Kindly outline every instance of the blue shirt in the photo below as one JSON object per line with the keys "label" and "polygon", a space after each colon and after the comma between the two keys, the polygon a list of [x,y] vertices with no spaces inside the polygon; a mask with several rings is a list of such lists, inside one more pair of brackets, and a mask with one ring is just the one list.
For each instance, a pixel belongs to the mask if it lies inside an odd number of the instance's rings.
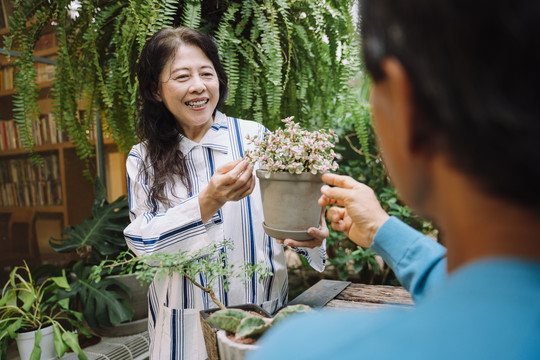
{"label": "blue shirt", "polygon": [[492,258],[468,264],[446,276],[445,248],[392,217],[377,233],[372,247],[392,266],[401,282],[411,293],[416,301],[415,307],[411,309],[392,308],[374,312],[363,312],[359,310],[319,310],[316,314],[300,315],[273,328],[261,340],[259,350],[252,352],[246,359],[378,359],[540,359],[540,263],[514,258]]}

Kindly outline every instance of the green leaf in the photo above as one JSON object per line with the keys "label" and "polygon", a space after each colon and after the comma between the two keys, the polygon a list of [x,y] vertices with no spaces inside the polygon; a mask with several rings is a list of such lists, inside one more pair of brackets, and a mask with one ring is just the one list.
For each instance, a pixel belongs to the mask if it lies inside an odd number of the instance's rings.
{"label": "green leaf", "polygon": [[20,329],[22,325],[23,319],[22,317],[19,317],[17,320],[8,326],[7,331],[10,337],[10,338],[14,339],[17,337],[19,329]]}
{"label": "green leaf", "polygon": [[80,347],[78,340],[77,335],[71,332],[65,331],[62,335],[62,340],[77,354],[79,359],[82,360],[87,360],[87,356],[85,355]]}
{"label": "green leaf", "polygon": [[251,316],[248,313],[242,310],[236,309],[229,309],[225,310],[221,310],[217,311],[208,317],[206,321],[209,325],[231,332],[236,333],[242,319],[243,319]]}
{"label": "green leaf", "polygon": [[263,319],[255,316],[242,319],[236,331],[236,334],[243,337],[257,337],[261,335],[270,328],[270,325],[266,323]]}
{"label": "green leaf", "polygon": [[62,333],[59,326],[56,324],[53,325],[54,341],[54,347],[58,357],[62,357],[68,349],[67,345],[64,341],[62,337]]}
{"label": "green leaf", "polygon": [[36,301],[37,300],[36,295],[34,292],[23,291],[19,291],[19,298],[23,303],[21,307],[23,310],[28,311]]}
{"label": "green leaf", "polygon": [[34,347],[30,356],[30,360],[40,360],[42,351],[40,345],[42,338],[42,334],[41,329],[38,329],[35,333]]}
{"label": "green leaf", "polygon": [[69,291],[70,287],[67,278],[64,276],[61,276],[57,277],[51,277],[48,279],[55,283],[58,287],[66,290]]}

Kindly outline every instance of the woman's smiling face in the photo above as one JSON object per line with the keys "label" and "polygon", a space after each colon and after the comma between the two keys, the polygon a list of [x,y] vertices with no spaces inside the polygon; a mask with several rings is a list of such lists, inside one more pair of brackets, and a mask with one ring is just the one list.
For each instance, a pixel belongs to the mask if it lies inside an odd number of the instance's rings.
{"label": "woman's smiling face", "polygon": [[183,44],[176,50],[175,54],[162,70],[159,89],[155,97],[164,104],[173,115],[183,130],[185,136],[194,141],[199,142],[213,123],[213,114],[219,100],[219,80],[212,62],[198,46]]}

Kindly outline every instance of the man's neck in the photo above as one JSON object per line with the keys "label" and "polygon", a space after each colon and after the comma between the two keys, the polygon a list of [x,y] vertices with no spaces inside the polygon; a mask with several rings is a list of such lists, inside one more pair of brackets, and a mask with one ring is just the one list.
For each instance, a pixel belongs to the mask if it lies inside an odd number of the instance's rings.
{"label": "man's neck", "polygon": [[452,271],[467,263],[489,257],[510,257],[525,258],[540,261],[540,213],[528,209],[493,196],[482,191],[467,177],[451,169],[439,179],[444,179],[438,185],[432,206],[435,221],[440,228],[445,244],[448,249],[448,270]]}

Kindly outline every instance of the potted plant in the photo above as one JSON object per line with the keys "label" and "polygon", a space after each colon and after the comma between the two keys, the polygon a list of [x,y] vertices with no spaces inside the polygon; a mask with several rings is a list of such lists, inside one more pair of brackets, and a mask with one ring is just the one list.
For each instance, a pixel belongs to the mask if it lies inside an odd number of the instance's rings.
{"label": "potted plant", "polygon": [[337,169],[336,154],[333,149],[337,138],[333,130],[320,130],[311,132],[303,129],[289,117],[283,120],[286,128],[264,133],[264,138],[248,137],[249,142],[254,145],[253,149],[246,151],[245,158],[253,164],[259,163],[262,168],[255,171],[259,179],[265,220],[263,224],[266,233],[275,238],[281,239],[290,238],[296,240],[307,240],[312,237],[306,232],[309,227],[319,227],[321,209],[317,203],[323,183],[321,177],[324,172]]}
{"label": "potted plant", "polygon": [[[175,272],[188,279],[210,297],[216,308],[201,311],[201,323],[209,360],[217,359],[218,349],[216,334],[217,329],[206,323],[206,319],[216,310],[228,310],[226,306],[220,302],[214,291],[216,280],[223,279],[224,290],[228,291],[231,278],[238,278],[248,281],[256,272],[259,279],[272,274],[263,264],[237,264],[228,262],[225,248],[232,251],[234,243],[230,240],[223,240],[222,242],[211,244],[194,252],[190,252],[182,250],[176,253],[157,253],[136,257],[131,252],[125,252],[115,259],[104,260],[98,265],[93,268],[93,279],[99,283],[103,275],[117,268],[132,272],[142,281],[149,282],[156,278]],[[265,317],[271,316],[260,307],[254,304],[245,304],[232,307],[237,309],[237,311],[258,313]],[[204,286],[198,280],[200,274],[204,279]]]}
{"label": "potted plant", "polygon": [[128,249],[123,234],[123,230],[129,223],[127,198],[122,196],[110,203],[106,200],[105,187],[98,176],[95,182],[95,199],[92,208],[92,216],[75,225],[64,228],[61,239],[52,238],[49,243],[56,252],[77,254],[78,259],[68,265],[72,291],[64,295],[69,298],[73,308],[81,308],[88,326],[97,336],[125,336],[141,332],[147,329],[147,314],[148,310],[147,295],[148,285],[140,282],[128,271],[114,273],[98,283],[89,279],[93,266],[98,264],[105,259],[114,259]]}
{"label": "potted plant", "polygon": [[49,277],[39,281],[34,279],[28,266],[25,262],[24,265],[15,267],[3,289],[0,301],[0,358],[6,359],[8,346],[13,340],[17,341],[19,353],[22,360],[33,359],[49,359],[60,357],[69,349],[77,353],[79,359],[88,359],[79,346],[78,336],[74,333],[69,331],[65,326],[70,325],[80,333],[89,336],[89,334],[82,325],[83,317],[81,313],[70,309],[68,299],[60,299],[58,295],[60,290],[69,291],[70,287],[64,271],[61,276]]}
{"label": "potted plant", "polygon": [[263,316],[263,315],[238,309],[232,309],[220,310],[213,313],[205,320],[210,325],[220,329],[217,333],[217,339],[219,351],[219,356],[221,360],[242,360],[247,352],[257,348],[255,342],[272,326],[293,314],[303,313],[313,311],[309,306],[301,304],[284,307],[272,318]]}

